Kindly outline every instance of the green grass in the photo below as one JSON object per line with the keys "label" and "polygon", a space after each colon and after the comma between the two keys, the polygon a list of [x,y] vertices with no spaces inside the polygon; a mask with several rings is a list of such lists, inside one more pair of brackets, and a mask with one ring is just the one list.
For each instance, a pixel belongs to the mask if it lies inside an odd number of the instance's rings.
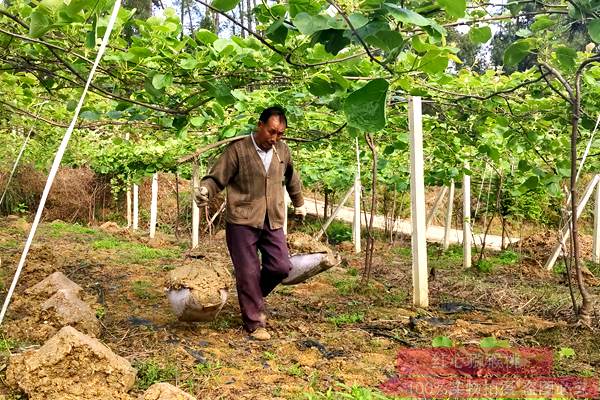
{"label": "green grass", "polygon": [[132,290],[136,297],[146,300],[156,300],[159,296],[158,292],[154,289],[152,284],[147,281],[136,281],[132,283]]}
{"label": "green grass", "polygon": [[344,325],[356,323],[364,321],[364,314],[356,312],[355,313],[345,314],[341,314],[337,316],[328,318],[328,321],[335,325],[337,327]]}
{"label": "green grass", "polygon": [[46,226],[46,234],[51,237],[55,238],[59,238],[67,236],[80,235],[86,235],[103,236],[106,234],[102,232],[89,227],[87,227],[77,224],[70,224],[62,222],[52,222]]}
{"label": "green grass", "polygon": [[5,239],[0,241],[0,249],[3,250],[18,249],[21,244],[20,242],[15,239],[9,238],[11,239]]}
{"label": "green grass", "polygon": [[386,396],[378,390],[359,386],[349,386],[338,383],[335,388],[330,388],[324,392],[304,393],[300,399],[307,400],[340,400],[344,399],[357,400],[391,400],[394,398]]}
{"label": "green grass", "polygon": [[154,360],[148,360],[135,363],[134,367],[138,370],[137,374],[136,385],[140,390],[145,390],[153,384],[155,383],[162,382],[175,381],[179,375],[179,371],[177,367],[170,364],[163,367]]}
{"label": "green grass", "polygon": [[222,366],[220,362],[217,360],[216,362],[212,362],[200,363],[194,366],[194,372],[195,373],[202,376],[212,376],[216,374],[221,370]]}
{"label": "green grass", "polygon": [[163,249],[149,247],[143,244],[132,242],[124,241],[114,237],[108,237],[93,241],[92,245],[93,249],[98,250],[118,250],[119,260],[122,263],[142,263],[146,261],[158,259],[175,259],[181,256],[181,249],[177,248]]}

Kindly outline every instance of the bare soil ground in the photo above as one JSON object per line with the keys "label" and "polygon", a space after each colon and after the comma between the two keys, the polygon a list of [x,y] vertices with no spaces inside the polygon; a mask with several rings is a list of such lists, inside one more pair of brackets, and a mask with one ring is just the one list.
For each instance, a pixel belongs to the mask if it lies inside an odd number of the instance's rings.
{"label": "bare soil ground", "polygon": [[[88,228],[55,221],[42,226],[16,290],[15,301],[24,296],[24,291],[55,271],[61,271],[84,289],[86,295],[93,299],[102,327],[99,339],[117,354],[129,360],[138,370],[137,385],[131,393],[133,399],[156,381],[168,382],[201,399],[290,399],[317,398],[328,389],[345,390],[339,385],[376,387],[394,375],[397,350],[406,347],[429,347],[433,338],[444,335],[459,343],[478,343],[482,338],[492,336],[509,341],[511,346],[546,346],[558,351],[566,346],[574,349],[576,356],[556,359],[556,375],[600,376],[600,343],[597,332],[571,324],[572,314],[568,289],[561,274],[544,271],[529,262],[521,263],[513,252],[488,257],[491,267],[488,272],[462,270],[460,249],[454,247],[445,253],[430,245],[430,308],[426,310],[411,306],[412,285],[409,243],[376,243],[373,279],[369,286],[359,283],[363,256],[344,251],[348,246],[339,246],[345,262],[303,284],[279,288],[267,299],[270,329],[275,337],[267,342],[250,341],[242,330],[237,299],[233,291],[220,316],[212,322],[195,324],[178,322],[169,307],[163,288],[169,271],[182,264],[187,245],[167,236],[150,241],[143,236],[111,228]],[[0,280],[3,284],[2,300],[11,281],[28,227],[22,220],[1,219],[0,224]],[[23,316],[9,310],[8,323],[1,327],[0,365],[6,365],[9,354],[41,344],[29,329],[5,329]],[[9,399],[26,398],[4,385],[3,368],[0,374],[0,396]],[[594,326],[600,328],[599,287],[590,287],[594,297]],[[227,253],[223,238],[203,237],[203,241]],[[590,269],[597,274],[599,269],[590,264]]]}

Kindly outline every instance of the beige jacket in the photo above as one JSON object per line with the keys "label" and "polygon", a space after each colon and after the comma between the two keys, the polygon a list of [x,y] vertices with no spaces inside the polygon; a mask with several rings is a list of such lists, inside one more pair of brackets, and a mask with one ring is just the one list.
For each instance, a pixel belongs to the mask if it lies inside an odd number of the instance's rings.
{"label": "beige jacket", "polygon": [[208,175],[202,178],[200,186],[205,186],[208,190],[210,199],[226,187],[227,195],[226,219],[229,223],[249,226],[262,229],[267,214],[271,229],[277,229],[283,227],[284,217],[284,191],[286,187],[295,208],[304,205],[301,182],[298,173],[293,167],[289,147],[280,140],[275,146],[277,154],[274,152],[269,169],[266,173],[262,162],[254,146],[251,136],[247,136],[230,144],[214,165]]}

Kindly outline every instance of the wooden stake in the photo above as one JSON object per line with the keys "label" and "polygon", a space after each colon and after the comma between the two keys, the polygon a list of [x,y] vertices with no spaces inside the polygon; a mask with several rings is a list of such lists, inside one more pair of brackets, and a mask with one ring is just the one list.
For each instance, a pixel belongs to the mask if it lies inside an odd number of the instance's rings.
{"label": "wooden stake", "polygon": [[[550,257],[547,261],[545,267],[548,270],[552,270],[555,263],[559,256],[562,249],[562,244],[565,243],[570,232],[570,218],[566,226],[562,228],[562,233],[560,233],[559,242],[554,248],[552,253]],[[596,186],[600,181],[600,175],[595,175],[591,182],[588,185],[583,196],[577,206],[576,210],[576,214],[575,218],[577,219],[580,217]]]}
{"label": "wooden stake", "polygon": [[360,200],[361,190],[360,167],[360,152],[358,142],[358,136],[355,141],[357,164],[357,170],[355,178],[354,187],[354,209],[353,232],[353,241],[354,245],[355,253],[361,253],[361,221],[360,223],[361,215]]}
{"label": "wooden stake", "polygon": [[409,106],[410,152],[411,174],[411,205],[412,239],[413,293],[413,302],[416,306],[423,307],[428,307],[429,303],[428,294],[428,280],[427,257],[426,234],[426,219],[424,177],[423,143],[422,124],[422,106],[420,97],[409,97]]}
{"label": "wooden stake", "polygon": [[445,195],[448,189],[445,185],[440,190],[431,209],[426,221],[426,227],[429,228],[432,222],[438,207]]}
{"label": "wooden stake", "polygon": [[[463,177],[463,268],[471,268],[471,247],[472,243],[471,226],[471,191],[470,187],[471,179],[470,175],[464,174]],[[469,170],[469,163],[465,162],[465,168]]]}
{"label": "wooden stake", "polygon": [[150,212],[150,221],[149,232],[150,238],[155,238],[157,219],[157,212],[158,190],[158,172],[153,174],[152,181],[151,203]]}
{"label": "wooden stake", "polygon": [[345,204],[352,193],[354,189],[354,186],[352,186],[338,205],[329,218],[318,233],[315,236],[315,240],[319,240],[326,231],[328,227],[335,218],[341,209]]}
{"label": "wooden stake", "polygon": [[199,179],[198,164],[196,159],[193,163],[192,191],[192,248],[198,247],[199,241],[199,230],[200,212],[200,208],[197,206],[194,193],[199,186]]}
{"label": "wooden stake", "polygon": [[593,249],[593,262],[600,263],[600,182],[596,188],[595,206],[594,219],[594,226]]}
{"label": "wooden stake", "polygon": [[455,185],[454,180],[451,180],[448,200],[447,211],[445,221],[444,239],[443,244],[443,249],[446,250],[449,248],[451,226],[452,222],[453,208],[455,192]]}
{"label": "wooden stake", "polygon": [[133,230],[137,230],[139,225],[139,187],[137,184],[133,184],[133,209],[132,224],[132,228]]}

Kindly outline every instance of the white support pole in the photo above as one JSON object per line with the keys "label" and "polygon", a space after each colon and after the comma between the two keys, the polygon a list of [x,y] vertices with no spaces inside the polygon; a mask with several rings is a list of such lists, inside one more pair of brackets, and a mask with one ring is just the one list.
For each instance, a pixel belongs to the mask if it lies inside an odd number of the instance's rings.
{"label": "white support pole", "polygon": [[[127,224],[127,228],[131,228],[132,224],[132,199],[131,186],[129,185],[127,186],[126,195],[126,210]],[[129,139],[129,132],[125,132],[125,140],[128,141]]]}
{"label": "white support pole", "polygon": [[423,141],[422,124],[422,105],[420,97],[409,97],[409,104],[410,153],[411,175],[411,214],[412,232],[413,302],[416,306],[423,307],[428,307],[429,303],[428,294],[428,279],[426,233],[426,218],[424,176]]}
{"label": "white support pole", "polygon": [[[471,268],[471,246],[472,242],[471,225],[471,189],[470,187],[471,179],[470,175],[464,174],[463,177],[463,268]],[[465,168],[469,170],[469,163],[465,162]]]}
{"label": "white support pole", "polygon": [[132,228],[134,231],[138,229],[139,225],[139,187],[137,184],[133,184],[133,209],[132,224]]}
{"label": "white support pole", "polygon": [[314,237],[318,241],[326,231],[328,227],[335,218],[341,209],[345,204],[354,190],[354,186],[352,186],[338,205],[321,229]]}
{"label": "white support pole", "polygon": [[[552,269],[562,250],[563,245],[566,241],[569,235],[570,231],[570,223],[571,225],[570,218],[567,222],[566,226],[563,227],[559,237],[560,241],[554,248],[552,253],[550,257],[547,261],[545,267],[548,270],[552,270]],[[578,219],[581,215],[595,188],[600,181],[600,175],[595,175],[591,182],[588,185],[576,209],[576,214],[575,218]]]}
{"label": "white support pole", "polygon": [[596,191],[595,201],[594,222],[593,252],[593,262],[600,263],[600,184],[597,184]]}
{"label": "white support pole", "polygon": [[445,221],[444,239],[443,244],[443,249],[446,250],[449,248],[450,237],[450,233],[452,220],[453,210],[455,191],[455,185],[454,180],[451,180],[448,200],[447,211]]}
{"label": "white support pole", "polygon": [[158,200],[158,172],[153,174],[152,181],[151,205],[150,210],[150,219],[149,234],[150,238],[154,238],[156,232]]}
{"label": "white support pole", "polygon": [[131,228],[132,224],[132,196],[131,187],[129,186],[127,187],[126,196],[126,205],[127,211],[126,209],[127,223],[127,228]]}
{"label": "white support pole", "polygon": [[287,235],[288,229],[288,207],[291,201],[289,195],[285,189],[284,187],[284,220],[283,227],[284,235]]}
{"label": "white support pole", "polygon": [[195,198],[195,191],[199,186],[199,177],[198,164],[196,160],[194,160],[193,164],[192,189],[191,187],[192,199],[192,248],[197,248],[199,244],[199,230],[200,212],[200,208],[197,206]]}
{"label": "white support pole", "polygon": [[429,213],[427,217],[426,224],[427,229],[429,228],[432,222],[439,205],[444,197],[448,189],[445,185],[440,190]]}
{"label": "white support pole", "polygon": [[355,178],[354,187],[354,209],[353,232],[353,241],[354,245],[355,253],[361,253],[361,211],[360,200],[361,190],[360,167],[360,154],[358,142],[358,137],[355,140],[356,151],[357,165],[357,170]]}

